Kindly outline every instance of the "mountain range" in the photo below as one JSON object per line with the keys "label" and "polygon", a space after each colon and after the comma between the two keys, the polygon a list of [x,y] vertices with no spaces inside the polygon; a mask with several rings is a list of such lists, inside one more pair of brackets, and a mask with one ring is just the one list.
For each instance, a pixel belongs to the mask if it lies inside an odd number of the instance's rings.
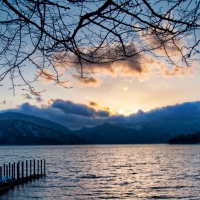
{"label": "mountain range", "polygon": [[79,130],[72,131],[65,127],[56,123],[41,118],[13,112],[0,113],[0,144],[3,145],[39,145],[82,144],[145,144],[162,143],[166,143],[173,137],[181,135],[185,135],[193,133],[200,131],[200,118],[194,117],[170,118],[154,121],[139,123],[116,123],[114,124],[106,123],[93,127],[89,128],[85,127]]}
{"label": "mountain range", "polygon": [[105,123],[101,125],[95,127],[89,128],[83,128],[74,132],[76,136],[86,141],[86,143],[101,144],[143,144],[164,143],[168,143],[169,139],[176,136],[183,134],[184,135],[196,132],[200,130],[200,118],[187,117],[189,118],[183,118],[167,119],[158,121],[154,121],[139,123],[119,123],[113,124]]}
{"label": "mountain range", "polygon": [[8,113],[4,113],[0,114],[0,144],[3,145],[39,145],[49,145],[72,144],[80,144],[84,143],[83,141],[75,136],[74,133],[65,127],[50,121],[40,118],[19,113],[18,113],[6,112]]}

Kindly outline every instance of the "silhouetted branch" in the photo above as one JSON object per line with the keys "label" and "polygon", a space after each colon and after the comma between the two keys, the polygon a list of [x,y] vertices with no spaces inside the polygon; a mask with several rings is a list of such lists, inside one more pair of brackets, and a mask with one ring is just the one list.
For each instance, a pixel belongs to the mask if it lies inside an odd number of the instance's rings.
{"label": "silhouetted branch", "polygon": [[[75,67],[84,79],[84,66],[92,64],[100,65],[128,59],[134,57],[141,57],[145,54],[150,54],[153,56],[157,56],[156,50],[162,50],[169,63],[179,67],[179,64],[172,55],[169,46],[175,50],[177,55],[181,57],[183,62],[186,66],[190,66],[192,58],[199,53],[199,42],[200,2],[188,0],[174,0],[172,1],[164,0],[151,1],[143,0],[58,0],[54,1],[46,0],[0,0],[0,11],[1,15],[0,22],[0,81],[2,81],[8,76],[11,78],[12,88],[15,93],[16,81],[20,77],[24,85],[28,86],[29,90],[32,91],[32,83],[42,77],[52,81],[65,87],[65,80],[61,81],[62,73],[59,73],[57,66],[65,64],[68,71]],[[36,74],[33,80],[28,80],[24,70],[26,67],[35,67]],[[192,42],[181,42],[188,37],[192,37]],[[30,66],[26,64],[30,62]]]}

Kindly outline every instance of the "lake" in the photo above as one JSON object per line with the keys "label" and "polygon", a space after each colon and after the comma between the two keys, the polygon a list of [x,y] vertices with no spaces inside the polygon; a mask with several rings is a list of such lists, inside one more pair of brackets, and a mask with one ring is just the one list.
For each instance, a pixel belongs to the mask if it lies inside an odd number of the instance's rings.
{"label": "lake", "polygon": [[200,145],[108,145],[87,145],[83,146],[0,146],[0,157],[1,165],[6,162],[11,162],[29,159],[46,159],[46,177],[16,187],[0,197],[1,200],[20,199],[18,200],[29,199],[78,199],[76,200],[89,199],[200,199]]}

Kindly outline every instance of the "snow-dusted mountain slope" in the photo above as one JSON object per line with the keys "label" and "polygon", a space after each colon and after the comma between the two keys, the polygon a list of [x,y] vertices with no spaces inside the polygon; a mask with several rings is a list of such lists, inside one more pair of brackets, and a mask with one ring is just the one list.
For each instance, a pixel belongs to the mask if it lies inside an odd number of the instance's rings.
{"label": "snow-dusted mountain slope", "polygon": [[133,124],[135,123],[122,123],[114,124],[117,126],[125,129],[128,130],[133,133],[142,135],[148,137],[153,141],[156,140],[164,142],[166,141],[166,142],[172,137],[177,136],[181,134],[186,135],[186,134],[195,133],[200,130],[200,118],[190,117],[185,117],[183,118],[170,118],[163,120],[154,121],[141,123]]}
{"label": "snow-dusted mountain slope", "polygon": [[16,145],[43,144],[47,145],[48,144],[81,144],[84,142],[83,141],[76,137],[73,132],[68,129],[57,124],[43,119],[22,114],[18,113],[2,113],[4,114],[0,114],[0,144],[3,145],[12,144]]}
{"label": "snow-dusted mountain slope", "polygon": [[0,114],[0,120],[11,120],[11,119],[27,121],[27,122],[31,122],[40,126],[50,128],[53,130],[61,132],[65,134],[72,134],[74,133],[65,127],[54,122],[52,122],[48,120],[41,118],[33,116],[20,113],[14,112],[5,112]]}
{"label": "snow-dusted mountain slope", "polygon": [[103,143],[104,144],[126,144],[149,143],[168,143],[169,139],[173,137],[181,134],[185,135],[191,133],[195,133],[200,130],[200,118],[187,117],[189,118],[178,118],[155,121],[139,123],[123,123],[111,124],[107,123],[91,128],[83,128],[79,130],[74,131],[77,136],[83,139],[88,143],[99,144]]}
{"label": "snow-dusted mountain slope", "polygon": [[13,113],[9,112],[0,114],[0,144],[27,144],[31,143],[44,144],[80,144],[84,143],[91,144],[126,144],[149,143],[167,143],[170,138],[183,134],[184,135],[200,131],[200,118],[196,117],[173,118],[163,119],[155,121],[139,123],[121,123],[113,124],[105,123],[101,125],[95,127],[89,128],[83,128],[79,130],[73,132],[63,126],[47,120],[40,118],[22,114],[20,113]]}

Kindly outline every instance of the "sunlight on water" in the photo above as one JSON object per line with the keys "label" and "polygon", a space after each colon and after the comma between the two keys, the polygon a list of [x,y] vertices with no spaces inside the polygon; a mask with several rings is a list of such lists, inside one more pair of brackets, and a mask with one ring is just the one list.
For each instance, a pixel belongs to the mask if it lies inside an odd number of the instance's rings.
{"label": "sunlight on water", "polygon": [[0,197],[0,199],[77,199],[169,199],[200,199],[200,181],[200,146],[196,145],[192,146],[148,145],[105,145],[89,146],[16,146],[0,146],[0,159],[1,163],[30,159],[41,159],[45,158],[47,163],[46,165],[47,177],[30,182],[21,186],[16,187]]}

